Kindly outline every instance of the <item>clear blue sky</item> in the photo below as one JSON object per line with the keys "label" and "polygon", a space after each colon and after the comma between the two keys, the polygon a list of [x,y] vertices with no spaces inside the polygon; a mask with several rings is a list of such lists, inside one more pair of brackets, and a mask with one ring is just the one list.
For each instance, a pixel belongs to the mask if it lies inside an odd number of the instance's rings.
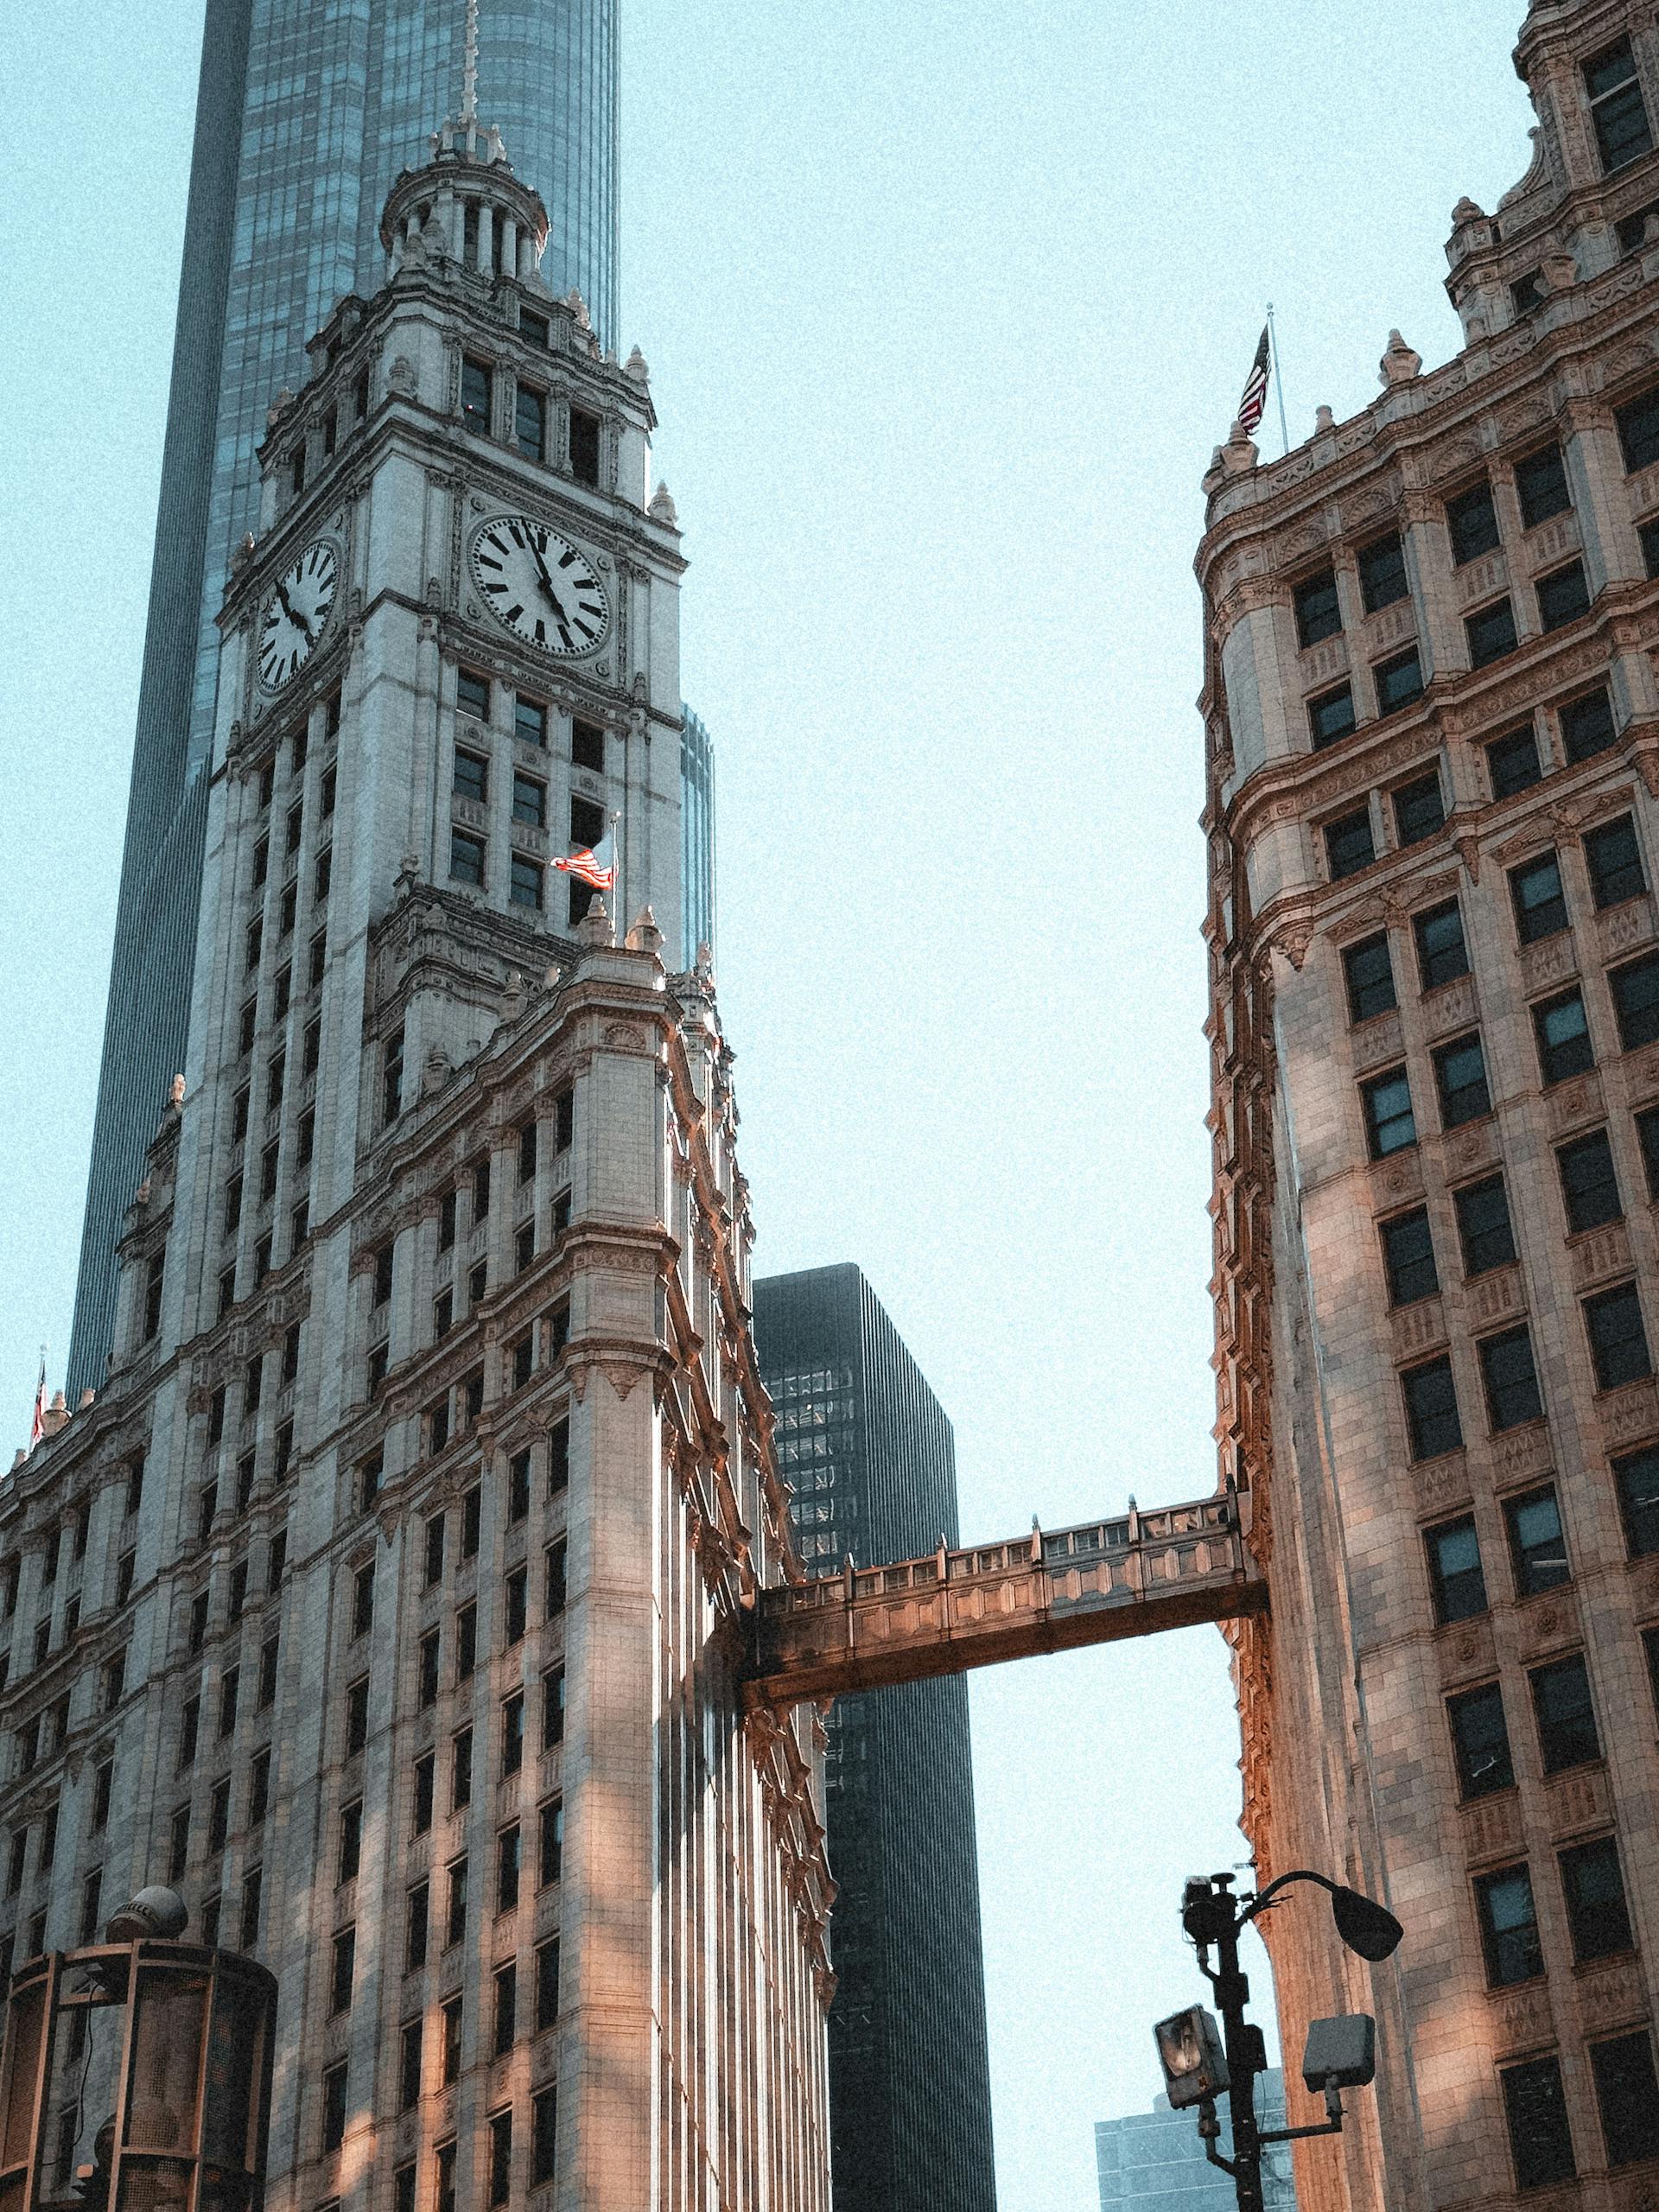
{"label": "clear blue sky", "polygon": [[[1200,810],[1198,478],[1230,418],[1270,296],[1278,305],[1293,438],[1369,399],[1391,324],[1434,364],[1455,346],[1441,246],[1460,193],[1491,205],[1526,166],[1529,111],[1509,61],[1522,0],[1391,0],[1386,8],[1116,0],[624,0],[622,341],[645,352],[691,568],[683,594],[685,685],[720,745],[721,982],[766,1271],[851,1256],[861,1262],[957,1423],[964,1533],[985,1538],[1204,1492],[1213,1484]],[[0,1192],[0,1407],[21,1443],[41,1339],[59,1377],[67,1345],[141,652],[200,43],[199,3],[89,0],[10,53],[9,189],[0,199],[7,434],[0,450],[0,1082],[9,1110]],[[1239,1860],[1235,1735],[1221,1639],[1207,1630],[977,1676],[974,1719],[1001,2212],[1093,2212],[1092,2121],[1147,2103],[1157,2085],[1148,2022],[1201,1993],[1174,1919],[1183,1876]]]}

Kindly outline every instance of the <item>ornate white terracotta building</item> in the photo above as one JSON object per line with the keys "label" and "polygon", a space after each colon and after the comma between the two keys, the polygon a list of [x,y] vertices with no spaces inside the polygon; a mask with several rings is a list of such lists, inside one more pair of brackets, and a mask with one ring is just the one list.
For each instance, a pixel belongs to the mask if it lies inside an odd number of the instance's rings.
{"label": "ornate white terracotta building", "polygon": [[1659,1402],[1649,1347],[1659,1341],[1659,29],[1631,0],[1534,0],[1515,57],[1539,115],[1532,167],[1492,215],[1461,201],[1447,251],[1464,349],[1432,374],[1395,334],[1372,404],[1269,465],[1239,433],[1215,456],[1198,570],[1205,598],[1219,1432],[1225,1469],[1246,1492],[1272,1617],[1233,1629],[1245,1742],[1246,1823],[1263,1874],[1308,1865],[1379,1895],[1406,1924],[1396,1958],[1372,1972],[1342,1951],[1317,1906],[1287,1904],[1268,1924],[1289,2056],[1312,2016],[1366,2008],[1379,2017],[1378,2088],[1339,2140],[1298,2146],[1303,2211],[1440,2212],[1519,2204],[1626,2212],[1659,2203],[1653,2020],[1659,1974]]}
{"label": "ornate white terracotta building", "polygon": [[[666,491],[651,493],[645,364],[601,356],[580,302],[556,300],[535,273],[547,219],[491,133],[464,115],[388,201],[386,289],[340,302],[312,346],[313,377],[271,410],[262,528],[230,581],[189,1067],[165,1116],[125,1232],[118,1346],[107,1389],[48,1436],[0,1498],[6,1944],[13,1960],[81,1940],[137,1886],[173,1881],[200,1937],[255,1953],[281,1984],[270,2202],[275,2212],[433,2212],[527,2202],[563,2212],[826,2212],[827,1909],[816,1719],[741,1713],[734,1677],[756,1586],[798,1573],[747,1325],[750,1224],[727,1052],[707,972],[664,973],[680,918],[679,539]],[[626,941],[553,859],[613,830]],[[85,2158],[111,2090],[62,2075],[65,2175]]]}

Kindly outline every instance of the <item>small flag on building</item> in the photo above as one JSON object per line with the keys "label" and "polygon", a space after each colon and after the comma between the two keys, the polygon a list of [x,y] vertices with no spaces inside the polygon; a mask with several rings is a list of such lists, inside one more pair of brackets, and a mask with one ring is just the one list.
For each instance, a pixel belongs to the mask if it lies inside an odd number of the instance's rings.
{"label": "small flag on building", "polygon": [[569,856],[556,858],[552,865],[558,870],[573,875],[600,892],[613,891],[616,877],[615,857],[615,826],[613,817],[605,836],[594,849],[579,849]]}
{"label": "small flag on building", "polygon": [[31,1421],[29,1441],[28,1449],[30,1453],[44,1435],[44,1418],[47,1408],[46,1366],[44,1351],[41,1357],[39,1377]]}
{"label": "small flag on building", "polygon": [[1269,329],[1264,326],[1260,342],[1238,405],[1237,420],[1240,427],[1247,435],[1253,435],[1264,413],[1272,365]]}

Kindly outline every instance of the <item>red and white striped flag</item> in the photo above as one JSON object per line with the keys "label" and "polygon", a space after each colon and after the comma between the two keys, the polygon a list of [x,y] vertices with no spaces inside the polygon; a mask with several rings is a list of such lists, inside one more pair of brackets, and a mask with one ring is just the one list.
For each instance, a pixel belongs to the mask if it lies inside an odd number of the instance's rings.
{"label": "red and white striped flag", "polygon": [[614,844],[614,821],[613,817],[604,836],[595,849],[579,849],[569,855],[555,859],[553,864],[556,869],[573,875],[600,892],[613,891],[616,879]]}
{"label": "red and white striped flag", "polygon": [[1237,420],[1240,427],[1247,435],[1253,434],[1264,413],[1272,367],[1269,329],[1264,326],[1260,342],[1238,405]]}
{"label": "red and white striped flag", "polygon": [[45,1356],[42,1352],[38,1383],[32,1415],[29,1440],[28,1450],[30,1453],[44,1435],[44,1416],[47,1408],[46,1369]]}

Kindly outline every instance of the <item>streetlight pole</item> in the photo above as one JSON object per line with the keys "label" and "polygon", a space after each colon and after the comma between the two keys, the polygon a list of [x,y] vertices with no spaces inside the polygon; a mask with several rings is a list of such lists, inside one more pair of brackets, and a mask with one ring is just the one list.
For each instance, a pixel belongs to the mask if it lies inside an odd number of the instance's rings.
{"label": "streetlight pole", "polygon": [[[1197,1948],[1198,1966],[1211,1984],[1223,2023],[1218,2049],[1215,2022],[1198,2007],[1159,2024],[1156,2034],[1173,2107],[1197,2105],[1206,2158],[1234,2179],[1238,2212],[1265,2212],[1262,2167],[1263,2145],[1340,2132],[1343,2123],[1341,2088],[1365,2084],[1374,2077],[1373,2022],[1363,2014],[1315,2021],[1309,2027],[1302,2073],[1307,2088],[1324,2092],[1327,2117],[1323,2124],[1269,2131],[1261,2130],[1255,2113],[1255,2082],[1268,2063],[1262,2031],[1245,2018],[1249,1984],[1239,1964],[1238,1935],[1294,1882],[1309,1881],[1328,1891],[1338,1934],[1347,1947],[1374,1963],[1389,1956],[1402,1937],[1402,1928],[1391,1914],[1363,1894],[1308,1870],[1292,1870],[1247,1899],[1235,1898],[1229,1872],[1188,1881],[1182,1898],[1182,1925]],[[1232,2157],[1219,2152],[1215,2097],[1224,2088],[1230,2101]]]}

